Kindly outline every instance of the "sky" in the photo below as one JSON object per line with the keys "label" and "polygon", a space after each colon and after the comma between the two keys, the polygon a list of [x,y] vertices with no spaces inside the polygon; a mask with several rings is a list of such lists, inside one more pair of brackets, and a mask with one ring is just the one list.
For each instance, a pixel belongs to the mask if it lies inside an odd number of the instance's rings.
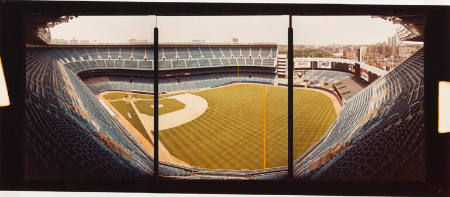
{"label": "sky", "polygon": [[[240,43],[266,43],[287,44],[288,16],[157,16],[158,24],[160,43],[185,43],[194,40],[204,40],[209,43],[222,43],[231,42],[233,37],[238,38]],[[388,37],[394,35],[396,30],[401,26],[386,20],[369,16],[293,16],[294,44],[315,45],[344,44],[374,44],[387,41]],[[59,39],[96,40],[100,42],[111,42],[115,43],[126,42],[131,38],[153,42],[153,32],[156,22],[156,16],[80,16],[66,23],[60,24],[51,29],[52,39]]]}

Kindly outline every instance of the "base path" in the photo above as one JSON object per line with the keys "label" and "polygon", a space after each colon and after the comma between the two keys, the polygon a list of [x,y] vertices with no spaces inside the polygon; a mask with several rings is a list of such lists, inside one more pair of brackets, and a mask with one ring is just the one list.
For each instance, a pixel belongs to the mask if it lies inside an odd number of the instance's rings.
{"label": "base path", "polygon": [[[194,120],[199,117],[207,110],[208,106],[208,102],[203,98],[199,96],[188,93],[172,96],[167,98],[175,99],[186,105],[183,109],[159,116],[159,131],[160,131],[176,127]],[[141,113],[139,115],[147,131],[153,130],[154,117]]]}

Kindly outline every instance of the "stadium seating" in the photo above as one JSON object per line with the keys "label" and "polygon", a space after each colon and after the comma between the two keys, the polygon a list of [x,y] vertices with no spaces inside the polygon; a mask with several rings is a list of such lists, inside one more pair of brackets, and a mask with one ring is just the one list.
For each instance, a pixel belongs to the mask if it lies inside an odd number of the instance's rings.
{"label": "stadium seating", "polygon": [[186,66],[186,64],[184,60],[172,60],[172,64],[174,69],[184,69],[188,68]]}
{"label": "stadium seating", "polygon": [[190,54],[193,60],[194,59],[201,59],[201,55],[200,50],[198,47],[193,48],[195,47],[191,47],[190,49],[189,47]]}
{"label": "stadium seating", "polygon": [[118,59],[120,54],[120,48],[108,48],[109,52],[109,57],[110,55],[111,59]]}
{"label": "stadium seating", "polygon": [[[177,77],[161,78],[159,81],[159,92],[172,92],[177,91],[198,89],[221,86],[227,84],[239,82],[246,83],[254,83],[273,84],[275,78],[274,74],[244,73],[240,73],[239,79],[236,73],[224,73],[220,74],[207,74],[187,76]],[[133,82],[130,84],[130,77],[122,76],[110,76],[108,77],[102,77],[102,80],[98,80],[94,83],[90,83],[88,86],[94,94],[98,94],[102,92],[115,90],[120,91],[132,91],[153,93],[153,78],[133,77]]]}
{"label": "stadium seating", "polygon": [[139,63],[138,68],[143,69],[149,69],[149,70],[153,69],[153,61],[148,61],[149,60],[145,61],[139,61]]}
{"label": "stadium seating", "polygon": [[295,163],[295,177],[302,179],[344,181],[369,180],[373,181],[380,180],[385,180],[392,176],[401,165],[412,155],[416,154],[418,147],[423,146],[424,134],[423,99],[423,50],[420,50],[413,55],[383,77],[378,79],[345,103],[338,117],[324,136],[300,158]]}
{"label": "stadium seating", "polygon": [[74,73],[52,58],[30,49],[27,53],[26,64],[25,118],[26,116],[25,134],[28,147],[45,166],[52,176],[63,178],[76,177],[89,178],[123,178],[144,177],[153,174],[153,159],[138,144],[134,136],[127,132],[116,119],[111,117],[88,88]]}
{"label": "stadium seating", "polygon": [[[108,49],[106,48],[97,48],[98,56],[100,59],[108,59],[109,55],[108,53]],[[95,56],[95,52],[94,54],[90,53],[92,58],[92,56]]]}
{"label": "stadium seating", "polygon": [[226,66],[230,65],[230,61],[228,59],[224,58],[222,59],[221,60],[222,64],[225,66]]}
{"label": "stadium seating", "polygon": [[134,60],[144,60],[145,54],[145,49],[143,48],[133,48],[133,53],[132,53],[133,55],[132,56]]}
{"label": "stadium seating", "polygon": [[234,48],[231,48],[231,53],[232,57],[236,58],[240,58],[241,54],[240,52],[240,48],[236,47],[232,47]]}
{"label": "stadium seating", "polygon": [[275,62],[274,59],[263,59],[262,64],[262,66],[271,67],[273,65],[274,65]]}
{"label": "stadium seating", "polygon": [[327,70],[310,70],[303,76],[303,80],[313,81],[317,80],[322,82],[324,83],[333,84],[340,81],[347,79],[352,77],[352,74],[343,72]]}
{"label": "stadium seating", "polygon": [[225,58],[230,58],[231,56],[231,48],[229,47],[223,47],[225,48],[221,48],[222,54],[223,54]]}
{"label": "stadium seating", "polygon": [[211,49],[211,50],[215,58],[222,58],[224,55],[223,56],[221,48],[214,47],[212,48]]}
{"label": "stadium seating", "polygon": [[[230,66],[252,66],[275,67],[275,60],[277,49],[269,47],[177,47],[161,47],[159,53],[160,60],[159,65],[161,70],[217,67]],[[59,61],[61,61],[75,73],[91,70],[100,69],[129,69],[152,70],[154,66],[149,66],[148,61],[153,61],[153,49],[149,48],[137,47],[133,48],[127,47],[111,47],[107,48],[101,47],[97,48],[91,47],[83,48],[56,48],[44,50],[46,54],[53,57]],[[104,63],[92,62],[96,60],[113,61]]]}
{"label": "stadium seating", "polygon": [[210,59],[210,62],[213,67],[218,67],[223,66],[222,61],[221,63],[220,59]]}
{"label": "stadium seating", "polygon": [[132,49],[128,47],[124,47],[120,49],[120,55],[121,59],[128,60],[126,59],[131,59],[131,57]]}
{"label": "stadium seating", "polygon": [[211,50],[209,47],[201,47],[200,50],[203,57],[208,59],[213,57]]}
{"label": "stadium seating", "polygon": [[250,48],[248,47],[242,47],[241,50],[241,54],[243,58],[248,58],[250,55]]}
{"label": "stadium seating", "polygon": [[[29,48],[26,53],[25,130],[26,146],[47,169],[50,176],[59,177],[129,178],[146,177],[153,174],[153,158],[145,152],[134,137],[110,114],[104,109],[95,95],[106,90],[117,90],[147,92],[153,92],[153,79],[135,76],[130,83],[130,77],[115,75],[100,78],[87,86],[76,74],[82,71],[109,68],[135,70],[151,70],[153,66],[153,48],[112,48],[101,47],[69,48]],[[295,161],[294,170],[295,177],[306,180],[384,180],[390,177],[424,144],[423,105],[423,50],[420,50],[384,76],[379,78],[344,103],[336,119],[323,137],[304,154]],[[273,66],[276,55],[276,48],[266,47],[185,47],[173,48],[168,47],[160,50],[160,66],[162,70],[210,68],[230,65],[255,66]],[[217,73],[208,72],[176,77],[165,77],[160,79],[160,92],[169,92],[214,87],[236,82],[274,84],[275,73],[268,74],[244,72],[223,72]],[[286,169],[269,169],[265,171],[245,172],[215,171],[182,167],[162,162],[160,166],[160,173],[165,176],[180,177],[194,179],[269,179],[286,177]],[[316,70],[308,72],[305,76],[331,82],[348,76]],[[168,59],[162,60],[162,56]]]}
{"label": "stadium seating", "polygon": [[164,56],[166,60],[171,60],[176,59],[176,53],[175,48],[169,47],[165,48],[162,48],[164,52]]}
{"label": "stadium seating", "polygon": [[180,59],[189,59],[189,53],[188,48],[180,47],[181,48],[177,48],[177,52],[179,60]]}
{"label": "stadium seating", "polygon": [[[27,49],[27,80],[26,97],[27,103],[26,116],[27,120],[26,129],[26,139],[28,147],[55,177],[67,177],[122,178],[145,177],[153,173],[153,164],[152,157],[141,148],[134,136],[126,131],[118,121],[102,107],[94,94],[107,90],[115,90],[153,92],[152,78],[134,77],[131,84],[129,77],[113,76],[106,77],[86,86],[75,73],[88,70],[109,68],[134,70],[139,69],[153,69],[153,61],[144,59],[154,54],[152,49],[141,48],[53,48],[51,49]],[[225,73],[221,74],[204,74],[174,78],[161,78],[160,83],[160,92],[166,92],[213,87],[235,82],[273,83],[274,74],[252,74],[244,73],[238,78],[236,73]],[[222,54],[221,49],[199,48],[197,52],[202,56],[211,58],[194,60],[184,59],[172,59],[160,60],[160,69],[197,68],[201,66],[212,67],[218,67],[223,66],[222,60],[213,56]],[[188,175],[189,169],[184,169],[166,164],[161,167],[162,174],[173,176]],[[191,48],[184,48],[179,51],[166,48],[161,51],[167,58],[186,57]],[[51,152],[51,156],[43,155]]]}
{"label": "stadium seating", "polygon": [[186,60],[187,69],[188,68],[196,68],[200,67],[198,60]]}
{"label": "stadium seating", "polygon": [[250,54],[252,58],[256,58],[259,57],[260,53],[260,48],[255,47],[251,47],[251,54]]}
{"label": "stadium seating", "polygon": [[268,58],[271,54],[271,49],[269,48],[261,48],[260,54],[262,58]]}

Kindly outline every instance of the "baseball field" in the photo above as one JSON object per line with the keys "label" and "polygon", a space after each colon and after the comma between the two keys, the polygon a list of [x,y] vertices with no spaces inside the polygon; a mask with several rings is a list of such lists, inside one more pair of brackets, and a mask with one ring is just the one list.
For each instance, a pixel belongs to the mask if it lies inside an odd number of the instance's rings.
{"label": "baseball field", "polygon": [[[267,168],[287,166],[287,88],[269,85],[253,84],[234,84],[221,87],[178,94],[161,95],[159,103],[160,123],[160,144],[174,157],[191,166],[209,169],[246,170],[264,169],[264,156]],[[325,133],[336,117],[336,110],[333,98],[318,90],[300,89],[294,89],[294,158],[298,158]],[[151,132],[153,123],[150,119],[153,115],[153,95],[118,92],[103,93],[103,99],[118,111],[137,130],[152,144],[153,137]],[[266,145],[264,150],[264,132]]]}

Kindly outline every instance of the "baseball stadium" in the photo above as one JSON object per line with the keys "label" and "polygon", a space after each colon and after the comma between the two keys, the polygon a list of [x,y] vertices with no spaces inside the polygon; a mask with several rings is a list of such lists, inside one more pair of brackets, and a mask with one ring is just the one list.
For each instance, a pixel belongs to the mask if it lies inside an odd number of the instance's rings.
{"label": "baseball stadium", "polygon": [[[159,168],[159,176],[170,179],[269,180],[287,179],[288,151],[288,60],[280,44],[271,43],[159,43],[156,60],[153,44],[51,44],[50,27],[77,20],[74,16],[41,17],[32,16],[27,25],[25,113],[26,160],[27,178],[100,178],[123,179],[153,177],[155,168]],[[299,180],[416,180],[424,176],[420,173],[411,175],[410,171],[424,172],[424,114],[423,49],[419,49],[390,70],[371,66],[362,59],[348,59],[341,57],[296,57],[294,62],[293,117],[293,133],[294,177]],[[408,15],[394,17],[374,16],[375,20],[392,21],[405,27],[398,31],[403,41],[423,41],[423,26],[416,22],[421,17]],[[155,60],[158,62],[158,106],[154,105],[154,74]],[[154,139],[154,108],[158,108],[158,142]],[[155,167],[154,144],[159,145],[159,163]]]}

